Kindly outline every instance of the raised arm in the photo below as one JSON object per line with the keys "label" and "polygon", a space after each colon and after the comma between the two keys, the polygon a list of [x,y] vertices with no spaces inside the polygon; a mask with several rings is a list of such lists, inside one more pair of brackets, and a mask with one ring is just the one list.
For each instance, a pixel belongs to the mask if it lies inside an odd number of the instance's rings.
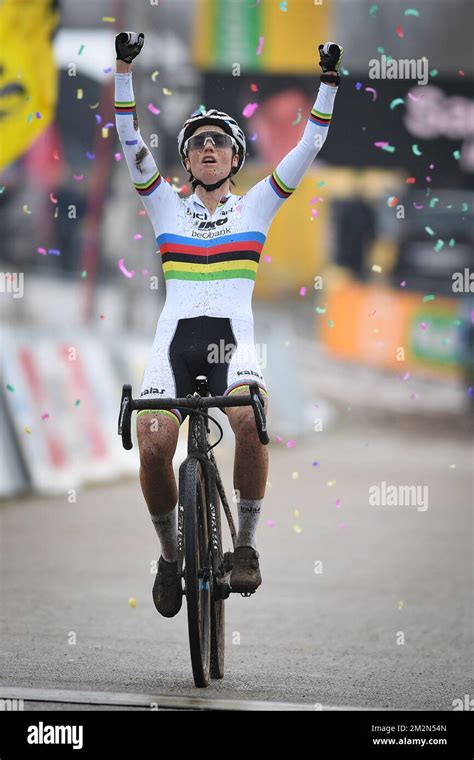
{"label": "raised arm", "polygon": [[[321,78],[327,80],[321,82],[316,100],[309,116],[303,135],[297,144],[280,162],[272,174],[266,177],[245,194],[245,202],[255,205],[262,217],[270,220],[281,206],[284,200],[291,196],[300,181],[313,162],[326,140],[332,116],[339,78],[337,71],[338,67],[337,61],[333,71],[329,71],[321,64],[325,75]],[[339,65],[342,58],[343,49],[330,43],[326,43],[341,50],[338,59]],[[323,46],[320,46],[321,57],[323,61]]]}
{"label": "raised arm", "polygon": [[[116,61],[115,85],[115,118],[117,131],[130,174],[135,187],[141,198],[154,226],[162,212],[163,201],[179,202],[176,193],[161,176],[151,152],[143,140],[139,127],[132,78],[132,60],[139,52],[143,44],[143,36],[132,32],[125,32],[117,35],[116,42],[117,56],[123,56]],[[128,35],[128,40],[123,36]]]}

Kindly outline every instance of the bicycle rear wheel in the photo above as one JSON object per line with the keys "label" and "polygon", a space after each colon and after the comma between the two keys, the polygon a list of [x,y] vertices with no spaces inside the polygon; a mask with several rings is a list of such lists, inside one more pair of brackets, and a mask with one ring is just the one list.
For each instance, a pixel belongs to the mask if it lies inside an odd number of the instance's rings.
{"label": "bicycle rear wheel", "polygon": [[199,460],[190,458],[182,466],[180,472],[180,497],[184,510],[184,572],[187,604],[189,640],[194,681],[197,687],[207,687],[210,678],[211,612],[210,565],[207,519],[205,481],[202,466]]}

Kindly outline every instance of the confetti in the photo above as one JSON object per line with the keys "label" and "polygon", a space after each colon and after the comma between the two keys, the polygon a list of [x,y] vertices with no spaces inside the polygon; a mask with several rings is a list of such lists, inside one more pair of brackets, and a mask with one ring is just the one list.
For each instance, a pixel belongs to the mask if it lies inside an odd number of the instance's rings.
{"label": "confetti", "polygon": [[420,324],[420,329],[424,331],[425,331],[429,328],[428,327],[427,323],[423,322],[421,323]]}
{"label": "confetti", "polygon": [[408,95],[410,99],[416,102],[420,101],[422,99],[421,97],[417,97],[410,92]]}
{"label": "confetti", "polygon": [[413,177],[408,177],[406,180],[406,184],[414,184],[416,183],[416,179]]}
{"label": "confetti", "polygon": [[377,12],[379,8],[379,6],[375,4],[374,4],[370,7],[369,11],[369,15],[373,17]]}
{"label": "confetti", "polygon": [[431,227],[427,226],[424,228],[427,233],[432,236],[436,233],[434,231]]}
{"label": "confetti", "polygon": [[75,401],[75,405],[77,408],[80,404],[81,403],[80,399],[78,399]]}
{"label": "confetti", "polygon": [[160,110],[151,103],[150,102],[147,106],[147,109],[152,113],[157,116],[160,112]]}
{"label": "confetti", "polygon": [[54,255],[59,256],[61,253],[62,252],[58,249],[48,249],[48,254],[50,255]]}
{"label": "confetti", "polygon": [[133,236],[134,241],[135,240],[139,240],[143,239],[143,235],[142,235],[138,233]]}
{"label": "confetti", "polygon": [[459,160],[461,156],[461,155],[459,150],[455,150],[453,153],[454,158],[457,160]]}
{"label": "confetti", "polygon": [[412,146],[412,150],[413,154],[417,156],[421,156],[422,155],[422,151],[419,148],[417,144],[413,144]]}
{"label": "confetti", "polygon": [[289,11],[288,10],[288,0],[282,0],[282,2],[280,2],[279,7],[280,11],[285,12]]}
{"label": "confetti", "polygon": [[388,207],[393,208],[398,202],[398,197],[394,196],[390,196],[387,200],[387,203]]}
{"label": "confetti", "polygon": [[286,446],[287,448],[291,448],[295,446],[296,445],[296,441],[293,439],[289,439],[291,440],[287,441]]}
{"label": "confetti", "polygon": [[258,103],[248,103],[245,107],[242,113],[243,117],[250,118],[258,107]]}
{"label": "confetti", "polygon": [[102,21],[104,22],[115,23],[115,17],[102,17]]}
{"label": "confetti", "polygon": [[400,284],[400,287],[406,287],[406,281],[402,281]]}
{"label": "confetti", "polygon": [[264,262],[268,263],[271,262],[272,259],[270,255],[266,254],[265,256],[264,254]]}
{"label": "confetti", "polygon": [[444,246],[444,241],[440,239],[438,239],[438,240],[434,247],[434,250],[437,252],[441,251]]}
{"label": "confetti", "polygon": [[84,45],[81,45],[78,52],[78,55],[81,55],[85,47]]}
{"label": "confetti", "polygon": [[396,33],[399,38],[403,38],[404,36],[404,31],[402,26],[400,25],[399,24],[396,28]]}
{"label": "confetti", "polygon": [[162,88],[162,91],[165,96],[169,96],[172,95],[172,91],[167,88]]}
{"label": "confetti", "polygon": [[36,251],[42,255],[47,255],[47,252],[45,248],[39,247]]}
{"label": "confetti", "polygon": [[411,374],[410,372],[406,372],[402,379],[405,381],[406,380],[410,378]]}
{"label": "confetti", "polygon": [[77,181],[81,181],[83,179],[84,175],[73,175],[73,179]]}
{"label": "confetti", "polygon": [[426,302],[435,300],[435,295],[431,294],[427,295],[425,295],[422,300],[424,301],[422,302]]}
{"label": "confetti", "polygon": [[102,116],[101,118],[100,114],[95,114],[96,123],[99,124],[102,122]]}
{"label": "confetti", "polygon": [[262,51],[264,43],[264,37],[260,35],[258,45],[256,52],[256,55],[260,55]]}
{"label": "confetti", "polygon": [[363,84],[361,82],[357,82],[355,85],[355,88],[358,92],[363,86]]}
{"label": "confetti", "polygon": [[296,472],[292,472],[292,479],[294,480],[299,479],[299,473],[295,471]]}
{"label": "confetti", "polygon": [[373,264],[371,268],[372,271],[375,272],[380,273],[382,272],[382,268],[380,265],[374,264]]}
{"label": "confetti", "polygon": [[102,127],[102,131],[101,131],[103,139],[104,138],[108,138],[109,132],[108,128],[104,127]]}
{"label": "confetti", "polygon": [[302,533],[302,529],[299,525],[295,524],[294,526],[293,524],[293,531],[298,534]]}
{"label": "confetti", "polygon": [[373,94],[373,101],[374,103],[377,98],[377,93],[375,89],[374,88],[366,87],[364,91],[369,92]]}
{"label": "confetti", "polygon": [[415,9],[407,9],[404,11],[404,15],[407,16],[414,16],[419,17],[420,15],[419,11]]}
{"label": "confetti", "polygon": [[13,386],[9,384],[6,385],[7,390],[10,390],[8,391],[13,392],[15,390]]}
{"label": "confetti", "polygon": [[419,398],[419,394],[415,393],[416,392],[413,392],[410,397],[413,400],[415,400]]}
{"label": "confetti", "polygon": [[23,430],[24,430],[25,433],[30,434],[31,434],[32,431],[31,430],[28,426],[24,426]]}
{"label": "confetti", "polygon": [[114,156],[114,158],[116,161],[120,161],[121,159],[121,154],[119,153],[115,153]]}
{"label": "confetti", "polygon": [[130,599],[129,597],[128,603],[131,608],[136,608],[137,604],[136,599],[132,597]]}
{"label": "confetti", "polygon": [[42,420],[49,419],[49,413],[45,413],[41,415],[41,418]]}
{"label": "confetti", "polygon": [[298,112],[294,122],[292,122],[292,125],[297,125],[301,122],[302,118],[301,110],[302,109],[298,108]]}
{"label": "confetti", "polygon": [[135,276],[135,272],[134,270],[130,271],[126,269],[124,262],[124,258],[121,258],[118,262],[118,267],[127,278],[131,278]]}
{"label": "confetti", "polygon": [[104,69],[103,68],[103,73],[107,74],[112,72],[112,67],[108,67]]}
{"label": "confetti", "polygon": [[24,213],[30,214],[32,213],[29,209],[27,205],[25,205],[27,204],[23,205],[23,209]]}
{"label": "confetti", "polygon": [[99,105],[99,100],[97,103],[90,105],[89,106],[90,109],[94,109],[98,107]]}
{"label": "confetti", "polygon": [[429,208],[434,208],[439,201],[439,198],[435,197],[433,197],[430,201]]}
{"label": "confetti", "polygon": [[254,134],[249,137],[249,138],[251,141],[255,141],[256,140],[258,135],[256,134],[258,133],[254,133]]}
{"label": "confetti", "polygon": [[433,69],[433,70],[429,72],[431,77],[436,77],[438,74],[439,73],[437,69]]}
{"label": "confetti", "polygon": [[57,204],[57,198],[51,193],[50,192],[49,197],[51,202],[55,204]]}
{"label": "confetti", "polygon": [[159,76],[159,72],[160,71],[156,70],[151,74],[151,78],[153,82],[155,82],[157,77]]}
{"label": "confetti", "polygon": [[449,247],[454,247],[455,243],[455,239],[450,239],[449,243]]}
{"label": "confetti", "polygon": [[341,500],[339,499],[337,499],[335,503],[336,508],[340,508],[341,506]]}
{"label": "confetti", "polygon": [[86,157],[90,160],[94,160],[95,158],[95,154],[88,152],[86,152]]}
{"label": "confetti", "polygon": [[301,296],[305,296],[306,294],[306,287],[301,287],[299,291],[299,295]]}
{"label": "confetti", "polygon": [[392,100],[390,104],[390,109],[393,110],[399,105],[403,105],[405,102],[406,101],[402,98],[397,98],[393,100]]}
{"label": "confetti", "polygon": [[274,527],[275,526],[275,522],[272,520],[270,519],[266,521],[266,525],[270,527]]}

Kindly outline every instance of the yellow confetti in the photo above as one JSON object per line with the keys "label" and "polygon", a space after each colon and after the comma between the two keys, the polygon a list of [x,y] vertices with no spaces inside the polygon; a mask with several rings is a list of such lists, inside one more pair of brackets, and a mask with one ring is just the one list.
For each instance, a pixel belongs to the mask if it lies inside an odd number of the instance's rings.
{"label": "yellow confetti", "polygon": [[450,464],[449,467],[451,469],[456,469],[457,465],[455,464]]}
{"label": "yellow confetti", "polygon": [[102,127],[102,137],[104,138],[108,138],[109,134],[109,128],[105,127]]}
{"label": "yellow confetti", "polygon": [[328,480],[327,485],[331,487],[332,486],[336,484],[336,481],[334,480],[330,481],[329,482]]}
{"label": "yellow confetti", "polygon": [[398,605],[398,609],[402,609],[404,605],[404,602],[401,600],[399,600]]}
{"label": "yellow confetti", "polygon": [[371,270],[374,272],[380,273],[382,272],[382,268],[380,265],[374,264],[373,266],[372,264]]}
{"label": "yellow confetti", "polygon": [[31,430],[28,426],[24,426],[24,432],[28,434],[31,434],[32,431]]}
{"label": "yellow confetti", "polygon": [[152,81],[155,82],[157,77],[158,75],[159,77],[159,70],[158,72],[157,70],[153,72],[151,76]]}
{"label": "yellow confetti", "polygon": [[114,23],[116,19],[114,18],[116,17],[102,17],[102,21],[105,22]]}
{"label": "yellow confetti", "polygon": [[299,478],[299,473],[297,472],[292,472],[292,479],[295,480]]}
{"label": "yellow confetti", "polygon": [[167,88],[163,88],[162,91],[164,95],[172,95],[172,91]]}
{"label": "yellow confetti", "polygon": [[93,105],[89,105],[90,108],[93,109],[97,108],[99,104],[99,102],[97,102],[97,103]]}
{"label": "yellow confetti", "polygon": [[83,90],[82,88],[78,88],[77,91],[77,99],[81,100],[82,98],[83,100]]}
{"label": "yellow confetti", "polygon": [[136,608],[137,604],[136,599],[132,597],[130,599],[129,597],[128,603],[131,608]]}
{"label": "yellow confetti", "polygon": [[293,512],[295,518],[297,518],[301,515],[300,514],[299,510],[294,510],[294,514]]}
{"label": "yellow confetti", "polygon": [[23,209],[24,213],[30,214],[32,213],[29,209],[27,205],[25,205],[27,204],[23,205]]}
{"label": "yellow confetti", "polygon": [[302,529],[299,525],[295,524],[294,526],[293,524],[293,531],[298,534],[302,533]]}

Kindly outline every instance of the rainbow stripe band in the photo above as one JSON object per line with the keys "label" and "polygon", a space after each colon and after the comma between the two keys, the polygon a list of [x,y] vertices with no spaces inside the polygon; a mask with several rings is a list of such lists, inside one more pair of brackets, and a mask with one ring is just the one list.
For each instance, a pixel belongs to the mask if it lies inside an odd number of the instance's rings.
{"label": "rainbow stripe band", "polygon": [[137,413],[137,417],[144,414],[163,414],[173,419],[180,425],[182,421],[181,414],[180,416],[179,410],[141,410]]}
{"label": "rainbow stripe band", "polygon": [[309,118],[309,122],[318,126],[324,127],[328,128],[331,122],[332,114],[325,114],[313,108],[310,114]]}
{"label": "rainbow stripe band", "polygon": [[136,189],[138,193],[142,196],[148,196],[152,194],[157,188],[161,184],[162,178],[158,169],[155,174],[148,180],[144,183],[134,183]]}
{"label": "rainbow stripe band", "polygon": [[[235,392],[239,392],[245,389],[248,394],[249,390],[249,383],[237,382],[232,385],[225,391],[224,396],[231,395],[235,393]],[[268,397],[268,394],[264,387],[258,383],[259,391],[266,397]]]}
{"label": "rainbow stripe band", "polygon": [[284,184],[277,174],[275,170],[269,180],[271,186],[274,191],[280,198],[285,199],[289,197],[293,193],[295,188],[291,188]]}
{"label": "rainbow stripe band", "polygon": [[208,281],[241,278],[255,281],[261,252],[265,241],[265,235],[255,231],[226,235],[210,240],[201,240],[173,234],[163,234],[156,237],[162,259],[163,272],[166,280],[176,279],[183,280]]}
{"label": "rainbow stripe band", "polygon": [[135,111],[136,107],[135,101],[123,102],[115,101],[115,111],[116,115],[133,115]]}

